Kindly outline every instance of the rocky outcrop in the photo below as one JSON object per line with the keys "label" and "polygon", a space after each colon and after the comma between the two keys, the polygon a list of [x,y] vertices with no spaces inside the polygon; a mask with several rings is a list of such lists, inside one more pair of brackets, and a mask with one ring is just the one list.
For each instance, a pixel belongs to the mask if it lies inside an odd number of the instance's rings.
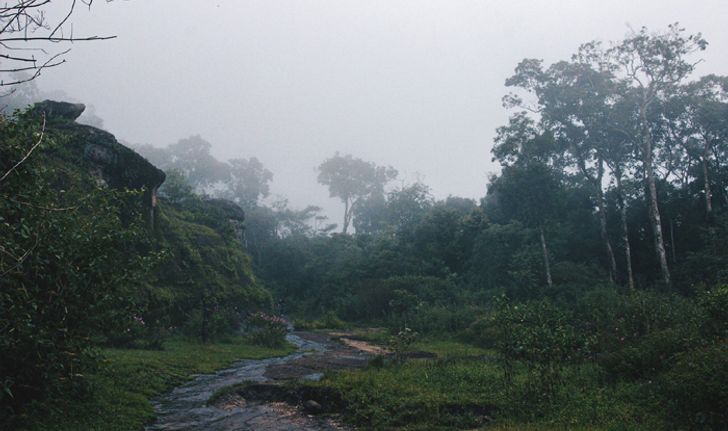
{"label": "rocky outcrop", "polygon": [[81,162],[89,173],[95,178],[97,184],[118,189],[145,190],[144,198],[149,210],[149,221],[153,226],[157,191],[165,179],[165,173],[157,168],[136,152],[118,142],[114,135],[98,128],[77,123],[76,119],[82,114],[85,108],[84,104],[76,104],[48,100],[35,104],[34,110],[45,115],[48,132],[52,133],[54,129],[64,133],[64,150],[68,158]]}

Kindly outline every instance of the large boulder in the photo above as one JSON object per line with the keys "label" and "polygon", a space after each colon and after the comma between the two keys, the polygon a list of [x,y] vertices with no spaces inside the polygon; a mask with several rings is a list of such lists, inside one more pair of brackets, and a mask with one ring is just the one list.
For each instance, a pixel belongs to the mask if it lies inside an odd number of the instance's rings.
{"label": "large boulder", "polygon": [[44,114],[46,119],[48,129],[58,128],[70,136],[66,143],[67,150],[74,156],[81,157],[90,171],[100,184],[104,184],[114,188],[145,189],[155,194],[157,189],[163,182],[165,178],[165,173],[153,165],[140,155],[131,149],[119,143],[111,133],[91,126],[80,124],[75,121],[83,112],[86,107],[82,104],[73,104],[65,102],[46,100],[35,105],[34,110]]}
{"label": "large boulder", "polygon": [[34,105],[33,110],[44,117],[46,122],[46,132],[50,135],[54,135],[64,143],[62,149],[57,155],[61,160],[85,170],[94,177],[98,186],[106,186],[119,189],[144,190],[144,202],[149,209],[148,218],[150,226],[154,226],[154,210],[156,206],[158,188],[165,181],[165,173],[153,165],[143,157],[131,149],[119,143],[111,133],[94,127],[77,123],[76,119],[84,112],[85,105],[47,100]]}

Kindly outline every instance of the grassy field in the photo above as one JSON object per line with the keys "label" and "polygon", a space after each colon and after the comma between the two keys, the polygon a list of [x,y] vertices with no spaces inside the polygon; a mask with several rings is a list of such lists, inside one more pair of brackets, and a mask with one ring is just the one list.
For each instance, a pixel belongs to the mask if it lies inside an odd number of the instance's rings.
{"label": "grassy field", "polygon": [[155,416],[149,399],[185,381],[193,374],[208,373],[224,367],[240,359],[255,359],[286,354],[294,350],[292,346],[274,349],[248,345],[239,340],[228,343],[202,345],[197,343],[177,340],[165,343],[163,350],[104,349],[100,352],[104,358],[98,370],[88,376],[91,384],[91,392],[82,400],[56,400],[33,409],[24,419],[24,424],[18,429],[32,431],[138,431]]}
{"label": "grassy field", "polygon": [[634,385],[611,385],[604,382],[593,367],[587,365],[566,369],[563,387],[550,400],[531,390],[525,369],[517,369],[513,384],[505,384],[502,370],[494,359],[493,352],[457,342],[447,341],[418,342],[412,349],[438,353],[438,360],[408,360],[402,363],[387,361],[363,370],[347,371],[329,374],[323,381],[309,385],[328,387],[339,393],[348,406],[343,416],[363,429],[401,429],[405,430],[446,429],[533,430],[540,429],[607,430],[637,430],[664,429],[658,415],[652,413],[660,406],[650,406],[649,389]]}

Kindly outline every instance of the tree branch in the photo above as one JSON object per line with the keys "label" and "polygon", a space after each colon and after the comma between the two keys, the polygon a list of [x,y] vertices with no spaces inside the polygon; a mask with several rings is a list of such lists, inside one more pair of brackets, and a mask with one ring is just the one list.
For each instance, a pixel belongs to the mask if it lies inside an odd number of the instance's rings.
{"label": "tree branch", "polygon": [[18,168],[21,164],[25,162],[40,144],[42,143],[44,135],[46,123],[46,116],[43,112],[43,119],[41,131],[40,136],[38,140],[30,149],[23,158],[19,161],[9,170],[0,178],[0,182],[4,181],[10,174]]}

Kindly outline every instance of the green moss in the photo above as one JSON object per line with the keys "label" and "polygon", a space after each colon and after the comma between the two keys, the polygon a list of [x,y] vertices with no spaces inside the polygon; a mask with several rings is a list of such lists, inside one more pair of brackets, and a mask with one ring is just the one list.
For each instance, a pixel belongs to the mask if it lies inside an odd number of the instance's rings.
{"label": "green moss", "polygon": [[186,341],[176,340],[165,343],[163,350],[106,349],[101,352],[104,358],[97,371],[88,376],[92,388],[85,400],[55,400],[28,413],[18,429],[32,431],[90,431],[94,430],[115,431],[139,430],[155,416],[149,400],[190,378],[194,374],[209,373],[242,359],[256,359],[287,354],[295,349],[290,345],[274,349],[243,344],[239,339],[232,343],[202,345]]}

